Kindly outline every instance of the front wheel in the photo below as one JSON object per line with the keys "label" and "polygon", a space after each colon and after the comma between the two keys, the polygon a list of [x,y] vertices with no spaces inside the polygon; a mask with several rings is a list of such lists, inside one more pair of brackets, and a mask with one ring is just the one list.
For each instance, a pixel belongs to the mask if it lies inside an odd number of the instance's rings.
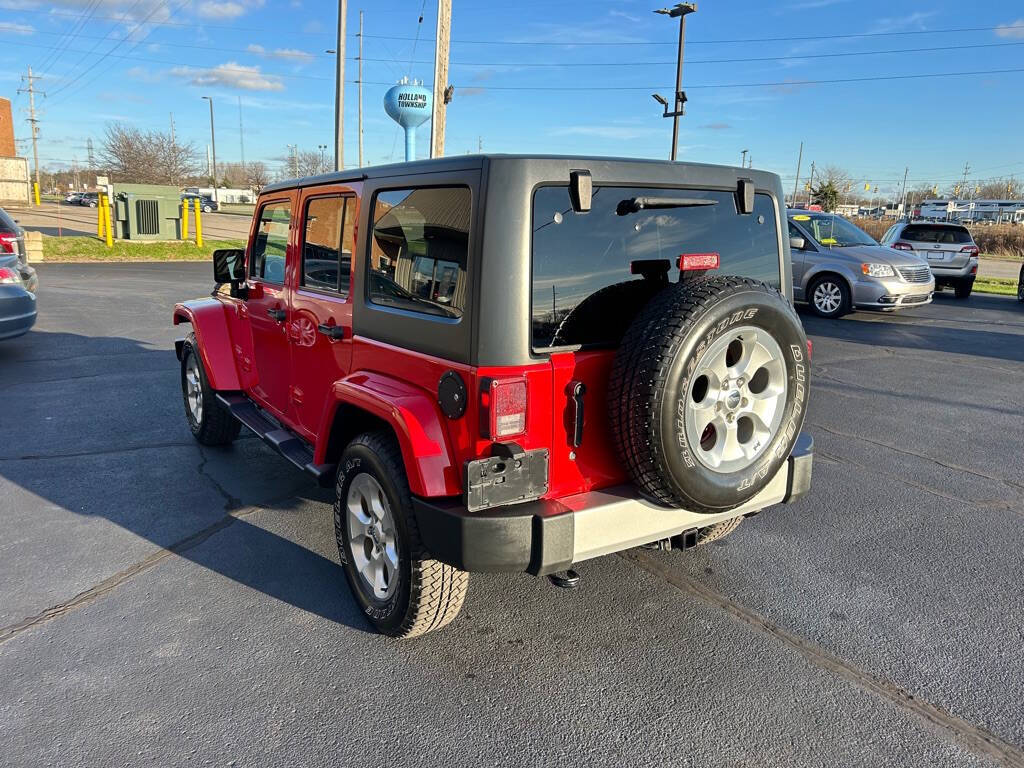
{"label": "front wheel", "polygon": [[216,398],[216,394],[209,384],[198,350],[195,335],[190,333],[186,339],[182,349],[181,366],[181,383],[186,416],[191,432],[198,442],[206,446],[227,445],[234,441],[240,432],[241,424]]}
{"label": "front wheel", "polygon": [[335,531],[340,557],[347,580],[359,607],[377,630],[392,637],[411,638],[440,628],[451,622],[459,613],[467,591],[469,574],[432,558],[421,543],[400,450],[393,436],[386,432],[370,432],[357,437],[346,449],[339,463],[334,510]]}
{"label": "front wheel", "polygon": [[837,318],[848,313],[851,309],[851,296],[849,287],[843,279],[833,275],[824,275],[814,280],[808,289],[809,304],[814,313],[822,317],[831,318]]}
{"label": "front wheel", "polygon": [[213,209],[212,208],[211,206],[204,206],[201,210],[205,213],[211,213]]}

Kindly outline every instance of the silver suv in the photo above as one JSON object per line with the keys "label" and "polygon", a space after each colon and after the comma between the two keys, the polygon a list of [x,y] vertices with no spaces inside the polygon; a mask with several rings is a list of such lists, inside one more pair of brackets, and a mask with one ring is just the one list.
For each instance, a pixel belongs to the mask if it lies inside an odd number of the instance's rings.
{"label": "silver suv", "polygon": [[952,287],[957,298],[963,299],[970,296],[977,273],[979,250],[967,228],[960,224],[937,222],[901,222],[890,228],[882,238],[881,242],[897,250],[913,253],[928,263],[935,278],[937,288]]}
{"label": "silver suv", "polygon": [[789,210],[788,215],[795,300],[806,301],[814,312],[823,317],[836,318],[857,308],[868,308],[888,311],[930,303],[935,282],[928,265],[913,253],[900,251],[881,245],[863,231],[842,217],[829,213],[801,210]]}

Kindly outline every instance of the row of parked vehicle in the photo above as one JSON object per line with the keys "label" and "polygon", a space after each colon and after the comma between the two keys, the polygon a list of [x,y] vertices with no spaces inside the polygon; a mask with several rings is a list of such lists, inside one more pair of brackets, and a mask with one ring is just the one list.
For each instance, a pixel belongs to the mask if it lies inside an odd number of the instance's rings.
{"label": "row of parked vehicle", "polygon": [[[89,192],[79,193],[75,192],[67,195],[64,199],[65,204],[85,206],[85,207],[96,208],[99,201],[99,192]],[[181,195],[182,204],[194,205],[194,201],[198,199],[202,212],[209,213],[219,210],[219,206],[217,202],[208,196],[186,192]]]}
{"label": "row of parked vehicle", "polygon": [[26,333],[35,323],[37,314],[35,293],[38,287],[38,279],[35,269],[28,264],[24,231],[8,213],[0,207],[0,340],[12,338]]}
{"label": "row of parked vehicle", "polygon": [[788,220],[795,299],[807,302],[812,311],[821,316],[835,318],[859,308],[889,311],[931,303],[933,291],[951,287],[959,299],[970,297],[977,274],[979,250],[967,228],[957,223],[927,222],[902,222],[892,225],[879,242],[847,220],[835,214],[798,209],[788,211]]}

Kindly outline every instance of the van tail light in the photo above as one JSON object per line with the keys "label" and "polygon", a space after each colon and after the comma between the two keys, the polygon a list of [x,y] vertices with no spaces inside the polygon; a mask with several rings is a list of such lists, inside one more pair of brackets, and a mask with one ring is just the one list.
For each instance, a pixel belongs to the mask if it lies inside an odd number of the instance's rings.
{"label": "van tail light", "polygon": [[914,249],[910,244],[900,242],[896,242],[891,245],[892,248],[898,250],[904,250],[909,251]]}
{"label": "van tail light", "polygon": [[976,257],[979,253],[979,249],[976,245],[964,246],[966,247],[961,248],[961,253],[967,253],[971,256]]}
{"label": "van tail light", "polygon": [[689,271],[718,269],[720,265],[720,255],[716,252],[707,252],[705,253],[694,253],[682,254],[678,257],[677,266],[681,271]]}
{"label": "van tail light", "polygon": [[15,253],[15,250],[17,239],[15,235],[6,233],[0,233],[0,253]]}
{"label": "van tail light", "polygon": [[494,440],[520,435],[526,432],[527,402],[527,383],[525,378],[510,378],[508,379],[486,379],[482,382],[481,393],[481,426],[487,430],[486,438]]}
{"label": "van tail light", "polygon": [[21,284],[22,280],[18,272],[12,269],[4,267],[0,267],[0,284]]}

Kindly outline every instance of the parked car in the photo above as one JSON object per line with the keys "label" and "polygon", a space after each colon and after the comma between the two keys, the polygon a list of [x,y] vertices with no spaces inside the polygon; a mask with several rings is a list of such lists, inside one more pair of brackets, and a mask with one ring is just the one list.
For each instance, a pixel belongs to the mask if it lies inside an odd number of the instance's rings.
{"label": "parked car", "polygon": [[68,194],[64,199],[65,204],[73,204],[75,205],[80,204],[81,199],[84,195],[82,193],[74,192]]}
{"label": "parked car", "polygon": [[17,256],[16,266],[24,286],[29,292],[35,292],[38,286],[38,280],[36,270],[27,263],[27,251],[24,231],[18,224],[7,212],[0,208],[0,258],[13,254]]}
{"label": "parked car", "polygon": [[181,199],[183,204],[187,203],[191,206],[194,206],[194,200],[198,199],[200,202],[200,207],[203,212],[208,213],[219,210],[219,204],[210,197],[193,193],[183,193]]}
{"label": "parked car", "polygon": [[977,273],[979,250],[967,228],[961,224],[941,222],[930,223],[912,222],[901,222],[890,228],[883,236],[881,242],[895,249],[913,253],[926,262],[934,275],[937,289],[948,287],[954,288],[956,298],[962,299],[970,296]]}
{"label": "parked car", "polygon": [[22,230],[4,210],[0,208],[0,341],[25,334],[34,324],[36,319],[36,299],[33,292],[36,281],[35,270],[28,266],[25,260],[24,239]]}
{"label": "parked car", "polygon": [[84,192],[81,196],[77,204],[83,206],[94,208],[98,207],[99,196],[99,192]]}
{"label": "parked car", "polygon": [[897,251],[879,244],[866,233],[844,218],[834,214],[793,209],[787,212],[792,257],[793,291],[796,299],[807,303],[813,312],[823,317],[836,318],[860,308],[890,311],[931,303],[935,281],[926,263],[911,253]]}
{"label": "parked car", "polygon": [[812,440],[800,432],[807,406],[810,347],[792,303],[789,261],[778,211],[784,198],[778,175],[709,165],[580,157],[456,156],[278,182],[260,192],[247,249],[214,252],[214,294],[175,305],[172,322],[191,324],[192,333],[176,342],[186,422],[201,445],[228,445],[245,425],[286,458],[335,492],[334,525],[343,571],[359,606],[379,632],[412,637],[447,625],[461,609],[471,571],[545,574],[562,587],[576,584],[575,563],[644,544],[683,549],[726,536],[748,515],[804,496],[810,485]]}

